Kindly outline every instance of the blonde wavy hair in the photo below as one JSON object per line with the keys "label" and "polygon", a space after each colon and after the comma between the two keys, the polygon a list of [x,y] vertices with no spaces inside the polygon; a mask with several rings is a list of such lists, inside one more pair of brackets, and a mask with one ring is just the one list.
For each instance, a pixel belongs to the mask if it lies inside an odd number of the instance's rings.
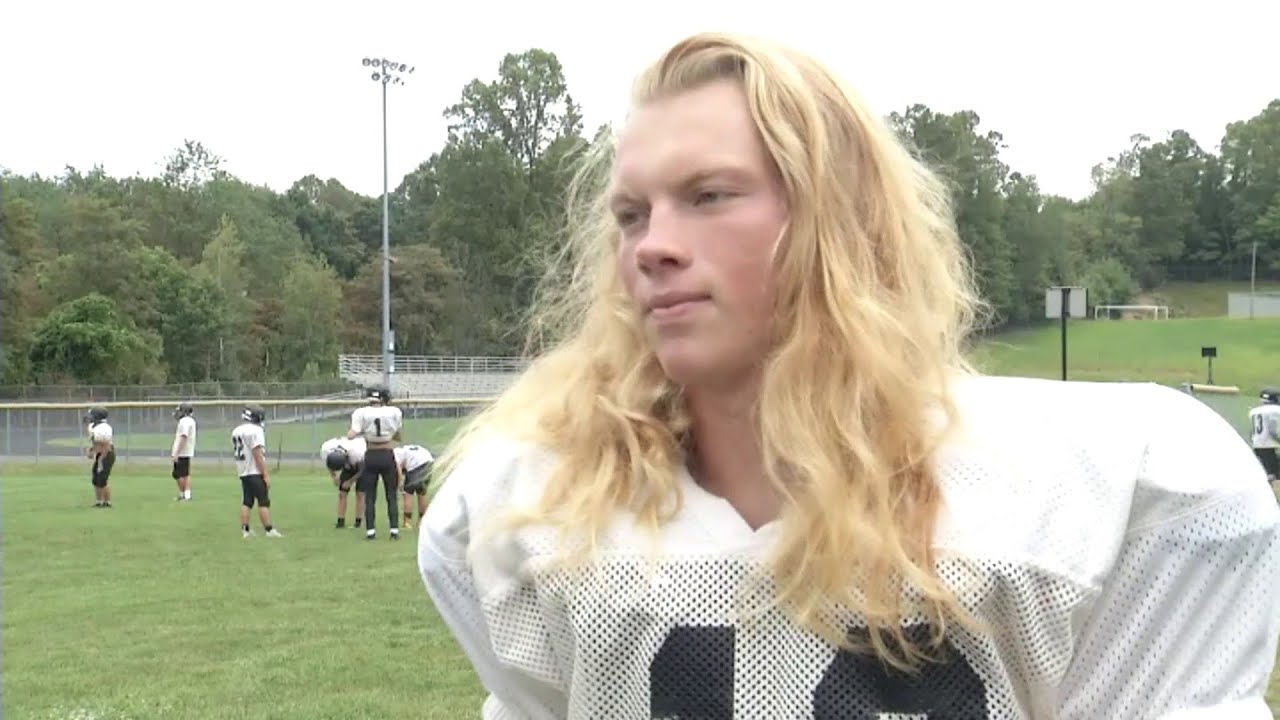
{"label": "blonde wavy hair", "polygon": [[[637,106],[725,79],[742,85],[756,126],[786,190],[790,223],[777,255],[776,336],[758,395],[758,431],[768,479],[785,497],[779,544],[769,563],[777,603],[798,622],[837,646],[870,645],[883,661],[911,668],[941,641],[948,622],[968,622],[966,610],[937,573],[932,541],[942,499],[932,460],[957,414],[948,390],[956,376],[969,373],[963,350],[981,307],[957,232],[947,189],[842,82],[810,56],[760,41],[727,34],[698,34],[677,44],[638,77],[631,100]],[[539,505],[513,519],[556,529],[561,539],[577,537],[579,552],[591,553],[616,511],[631,511],[642,526],[655,531],[681,507],[676,474],[689,452],[690,420],[681,390],[664,376],[626,294],[616,265],[620,234],[606,204],[614,145],[607,137],[588,152],[569,194],[569,223],[529,317],[531,364],[512,387],[465,426],[441,458],[442,476],[484,435],[494,432],[545,448],[557,458]],[[868,623],[868,642],[856,643],[835,619],[841,610],[856,613]],[[912,645],[902,627],[923,614],[934,630],[929,640]]]}

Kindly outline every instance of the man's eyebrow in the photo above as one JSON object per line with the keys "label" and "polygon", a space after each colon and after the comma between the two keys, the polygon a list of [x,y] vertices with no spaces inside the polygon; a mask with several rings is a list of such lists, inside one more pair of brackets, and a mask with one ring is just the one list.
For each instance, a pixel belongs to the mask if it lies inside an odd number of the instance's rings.
{"label": "man's eyebrow", "polygon": [[[754,175],[749,169],[733,164],[718,164],[700,168],[686,175],[675,183],[675,187],[684,190],[702,183],[710,181],[726,181],[734,183],[752,182]],[[626,188],[616,184],[608,193],[608,204],[610,208],[616,208],[621,205],[633,204],[642,201]]]}

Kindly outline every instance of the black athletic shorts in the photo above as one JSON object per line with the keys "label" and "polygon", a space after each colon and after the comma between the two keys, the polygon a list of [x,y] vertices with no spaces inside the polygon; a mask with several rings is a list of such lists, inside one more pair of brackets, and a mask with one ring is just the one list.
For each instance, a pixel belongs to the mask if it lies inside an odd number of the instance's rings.
{"label": "black athletic shorts", "polygon": [[1266,473],[1270,476],[1275,477],[1280,476],[1280,452],[1275,448],[1254,448],[1255,454],[1263,466]]}
{"label": "black athletic shorts", "polygon": [[428,477],[432,464],[430,462],[409,471],[406,475],[403,487],[405,494],[426,495]]}
{"label": "black athletic shorts", "polygon": [[242,490],[242,503],[243,507],[253,508],[255,501],[261,508],[269,508],[271,504],[268,489],[262,475],[258,474],[241,476]]}
{"label": "black athletic shorts", "polygon": [[101,488],[108,486],[109,479],[116,457],[114,449],[110,449],[107,453],[100,455],[92,465],[91,474],[91,482],[94,487]]}
{"label": "black athletic shorts", "polygon": [[191,457],[180,457],[173,463],[172,478],[176,480],[190,475],[190,471]]}
{"label": "black athletic shorts", "polygon": [[361,467],[345,467],[339,472],[338,485],[339,490],[345,492],[350,491],[361,472]]}

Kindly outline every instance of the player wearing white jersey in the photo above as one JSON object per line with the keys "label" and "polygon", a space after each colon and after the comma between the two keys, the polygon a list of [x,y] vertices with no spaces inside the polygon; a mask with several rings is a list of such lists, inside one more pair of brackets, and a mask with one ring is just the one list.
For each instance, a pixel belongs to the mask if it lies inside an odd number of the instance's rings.
{"label": "player wearing white jersey", "polygon": [[[321,445],[321,456],[338,491],[336,528],[346,528],[348,496],[362,471],[366,449],[366,441],[362,438],[349,439],[345,438],[331,438]],[[360,528],[364,513],[364,493],[357,488],[354,528]]]}
{"label": "player wearing white jersey", "polygon": [[1251,435],[1251,443],[1256,456],[1266,472],[1269,481],[1274,482],[1280,479],[1280,389],[1268,388],[1259,393],[1263,403],[1249,411],[1249,416]]}
{"label": "player wearing white jersey", "polygon": [[87,454],[92,461],[91,474],[91,483],[94,488],[95,500],[94,508],[111,508],[112,504],[109,480],[115,461],[113,429],[107,421],[109,414],[105,408],[96,405],[86,413],[84,419],[87,424],[90,444]]}
{"label": "player wearing white jersey", "polygon": [[366,405],[355,410],[352,415],[350,428],[347,434],[347,439],[364,438],[367,446],[364,465],[357,486],[364,493],[366,540],[376,539],[376,502],[379,477],[386,497],[390,537],[393,541],[399,538],[397,503],[399,487],[399,475],[394,452],[395,443],[400,440],[403,417],[401,410],[391,405],[391,393],[388,388],[376,386],[366,389]]}
{"label": "player wearing white jersey", "polygon": [[976,377],[962,353],[982,305],[944,185],[905,148],[889,126],[819,62],[801,53],[729,34],[702,34],[680,42],[639,77],[625,126],[606,152],[585,154],[583,213],[571,206],[564,267],[543,275],[571,283],[538,292],[531,337],[549,347],[492,405],[470,422],[435,466],[443,480],[419,533],[419,566],[428,592],[489,692],[480,714],[489,720],[587,718],[1022,720],[1126,718],[1262,720],[1280,624],[1280,512],[1248,447],[1230,425],[1193,397],[1160,386]]}
{"label": "player wearing white jersey", "polygon": [[250,512],[256,503],[260,520],[267,537],[283,537],[273,525],[271,517],[270,483],[266,461],[266,439],[263,424],[265,420],[265,411],[258,405],[246,405],[241,414],[242,423],[233,429],[231,436],[234,459],[242,487],[242,500],[240,519],[243,537],[248,538],[254,535],[249,523]]}
{"label": "player wearing white jersey", "polygon": [[173,415],[177,423],[173,444],[171,450],[171,458],[173,465],[171,476],[177,482],[178,490],[177,501],[191,501],[191,489],[190,468],[196,445],[196,425],[193,404],[184,401],[177,406]]}
{"label": "player wearing white jersey", "polygon": [[402,482],[403,498],[403,510],[402,527],[412,530],[414,523],[413,504],[416,496],[419,523],[425,515],[428,503],[427,492],[430,471],[434,463],[434,456],[427,448],[414,444],[397,447],[395,451],[396,460]]}

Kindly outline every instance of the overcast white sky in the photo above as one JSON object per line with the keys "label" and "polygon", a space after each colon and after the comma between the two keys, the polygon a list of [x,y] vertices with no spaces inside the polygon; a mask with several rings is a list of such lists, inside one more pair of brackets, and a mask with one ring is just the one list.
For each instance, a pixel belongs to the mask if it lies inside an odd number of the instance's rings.
{"label": "overcast white sky", "polygon": [[1280,0],[1151,1],[919,0],[865,2],[661,0],[596,5],[562,0],[449,2],[386,0],[368,4],[225,0],[218,2],[80,1],[7,2],[0,24],[0,165],[14,172],[58,175],[67,164],[86,170],[99,163],[114,175],[157,174],[168,154],[186,138],[199,140],[226,160],[225,168],[248,181],[282,190],[307,173],[333,178],[366,195],[381,193],[380,93],[359,60],[368,54],[416,65],[408,86],[391,88],[389,127],[391,187],[444,142],[443,112],[471,78],[493,79],[502,54],[540,46],[560,56],[572,92],[584,108],[588,129],[623,116],[627,86],[638,68],[680,37],[703,29],[738,30],[786,41],[817,54],[846,75],[881,115],[919,101],[941,111],[977,110],[985,127],[1002,131],[1009,146],[1003,156],[1015,169],[1038,176],[1044,190],[1077,198],[1089,193],[1089,168],[1127,146],[1129,135],[1140,132],[1159,138],[1181,126],[1207,148],[1215,149],[1228,122],[1253,116],[1280,93]]}

